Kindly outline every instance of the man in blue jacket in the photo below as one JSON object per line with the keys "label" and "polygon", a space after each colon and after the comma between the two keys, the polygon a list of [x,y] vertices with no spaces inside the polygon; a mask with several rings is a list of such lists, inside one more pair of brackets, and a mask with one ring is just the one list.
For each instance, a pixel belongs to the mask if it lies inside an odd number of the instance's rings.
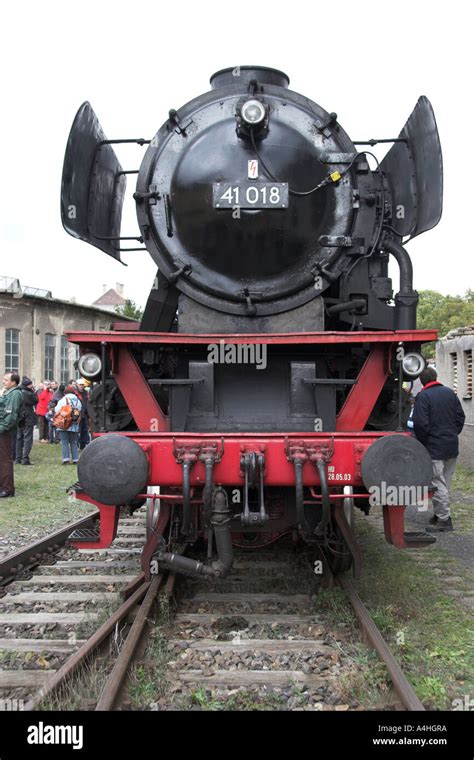
{"label": "man in blue jacket", "polygon": [[423,388],[417,395],[414,407],[413,418],[415,436],[427,449],[430,454],[433,465],[433,474],[432,487],[436,488],[433,498],[433,514],[426,529],[431,532],[445,532],[453,530],[449,502],[449,489],[459,451],[458,436],[461,432],[465,421],[465,415],[457,395],[449,388],[438,382],[436,370],[428,366],[421,374],[420,378]]}

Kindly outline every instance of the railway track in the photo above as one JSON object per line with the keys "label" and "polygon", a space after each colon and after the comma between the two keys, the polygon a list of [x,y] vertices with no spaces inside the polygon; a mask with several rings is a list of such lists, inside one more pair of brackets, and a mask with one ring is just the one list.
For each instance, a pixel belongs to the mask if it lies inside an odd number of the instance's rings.
{"label": "railway track", "polygon": [[[0,650],[4,663],[0,676],[0,696],[25,700],[25,709],[35,709],[72,677],[121,627],[123,639],[93,700],[97,710],[135,708],[128,696],[127,687],[134,662],[156,683],[157,677],[153,645],[156,634],[166,641],[166,663],[157,676],[161,687],[147,709],[198,709],[210,705],[212,709],[268,709],[333,710],[366,709],[362,701],[342,696],[340,685],[350,680],[358,668],[356,648],[344,632],[334,630],[334,624],[318,601],[316,581],[303,556],[294,552],[291,546],[254,557],[244,552],[237,553],[233,577],[219,582],[182,577],[177,585],[173,574],[153,576],[151,582],[145,583],[138,563],[145,530],[145,514],[136,512],[132,519],[121,522],[120,533],[112,548],[97,556],[94,552],[63,549],[55,564],[41,565],[33,578],[14,580],[0,604]],[[395,693],[384,709],[420,710],[424,709],[347,577],[339,581],[357,616],[365,639],[374,647],[387,668]],[[147,628],[147,620],[153,619],[155,603],[160,593],[177,608],[162,625]],[[103,604],[109,613],[103,621],[98,611]],[[90,629],[85,636],[81,634],[85,625]]]}
{"label": "railway track", "polygon": [[[48,683],[60,682],[66,663],[72,661],[101,626],[103,617],[111,617],[125,596],[128,608],[132,609],[142,592],[135,593],[142,583],[140,564],[140,555],[145,536],[145,512],[138,511],[130,518],[122,519],[117,537],[112,547],[104,551],[75,549],[65,545],[68,536],[73,530],[87,528],[91,523],[91,517],[80,520],[5,558],[0,564],[0,652],[0,700],[11,700],[23,706],[35,707],[39,702],[40,690]],[[126,618],[123,614],[117,617],[117,623]]]}
{"label": "railway track", "polygon": [[[170,686],[168,694],[159,701],[157,707],[165,709],[189,709],[198,702],[219,709],[234,705],[236,709],[288,709],[333,710],[366,709],[364,702],[341,694],[340,684],[350,681],[358,667],[359,653],[341,628],[337,629],[319,601],[314,577],[301,556],[290,551],[271,553],[250,559],[246,554],[237,556],[234,578],[216,583],[189,579],[177,594],[177,610],[166,630],[169,658],[167,672],[161,674]],[[359,621],[364,639],[371,644],[386,667],[394,692],[384,707],[404,710],[420,710],[424,709],[348,578],[343,577],[341,585]],[[333,584],[335,580],[326,574],[325,580]],[[141,664],[154,666],[145,659]]]}

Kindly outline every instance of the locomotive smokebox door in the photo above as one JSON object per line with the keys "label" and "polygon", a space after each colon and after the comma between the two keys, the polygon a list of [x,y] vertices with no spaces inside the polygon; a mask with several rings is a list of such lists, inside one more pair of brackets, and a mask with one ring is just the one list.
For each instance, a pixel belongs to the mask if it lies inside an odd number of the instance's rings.
{"label": "locomotive smokebox door", "polygon": [[120,261],[120,244],[118,239],[120,235],[122,207],[126,184],[126,178],[114,150],[108,142],[100,124],[90,104],[85,101],[76,114],[69,136],[64,160],[61,190],[61,217],[64,228],[72,236],[84,240]]}

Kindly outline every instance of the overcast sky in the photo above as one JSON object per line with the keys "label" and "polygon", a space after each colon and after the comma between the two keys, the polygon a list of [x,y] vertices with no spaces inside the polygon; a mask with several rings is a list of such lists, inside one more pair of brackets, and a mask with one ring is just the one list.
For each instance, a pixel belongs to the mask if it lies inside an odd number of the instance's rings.
{"label": "overcast sky", "polygon": [[[474,286],[473,244],[470,226],[473,219],[471,132],[473,122],[472,73],[472,27],[467,3],[418,0],[378,3],[365,0],[316,3],[298,0],[260,3],[230,0],[177,3],[82,0],[78,3],[28,2],[3,4],[1,49],[2,95],[0,186],[0,275],[17,276],[23,284],[52,290],[54,296],[90,303],[102,293],[102,284],[124,283],[126,295],[144,306],[156,269],[147,252],[124,254],[126,268],[92,246],[67,236],[60,222],[59,197],[64,150],[73,118],[82,101],[90,100],[108,138],[153,137],[169,112],[209,89],[209,75],[222,67],[256,63],[281,69],[290,76],[290,88],[311,98],[329,111],[337,111],[341,125],[353,139],[397,136],[421,93],[427,95],[434,106],[443,150],[445,181],[444,210],[440,225],[411,242],[408,247],[414,263],[415,287],[455,294]],[[143,148],[120,148],[116,150],[125,169],[139,168]],[[127,204],[122,227],[123,236],[139,232],[131,201]],[[133,193],[133,176],[127,189]]]}

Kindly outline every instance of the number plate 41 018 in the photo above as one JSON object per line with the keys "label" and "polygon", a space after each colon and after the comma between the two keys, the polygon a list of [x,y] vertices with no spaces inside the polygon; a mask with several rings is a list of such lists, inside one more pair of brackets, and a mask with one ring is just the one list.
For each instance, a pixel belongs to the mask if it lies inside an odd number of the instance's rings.
{"label": "number plate 41 018", "polygon": [[280,209],[288,207],[288,183],[264,182],[258,182],[244,183],[213,183],[213,204],[214,208],[223,209],[232,209],[236,207],[244,209]]}

